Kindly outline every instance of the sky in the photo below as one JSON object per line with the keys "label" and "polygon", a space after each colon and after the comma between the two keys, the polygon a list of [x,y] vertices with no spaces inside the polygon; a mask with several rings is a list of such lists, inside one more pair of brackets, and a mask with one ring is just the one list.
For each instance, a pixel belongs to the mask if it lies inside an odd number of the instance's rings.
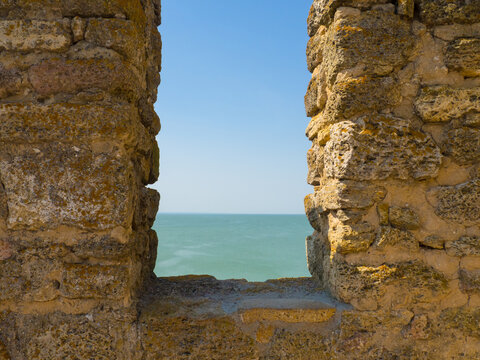
{"label": "sky", "polygon": [[307,169],[306,154],[310,144],[304,134],[308,121],[305,114],[303,99],[310,76],[307,70],[305,52],[307,41],[306,19],[312,0],[247,0],[239,1],[217,0],[162,0],[162,24],[159,28],[163,40],[161,83],[155,108],[161,119],[162,129],[157,138],[160,149],[160,179],[152,186],[161,193],[160,213],[304,214],[303,197],[314,190],[306,183]]}

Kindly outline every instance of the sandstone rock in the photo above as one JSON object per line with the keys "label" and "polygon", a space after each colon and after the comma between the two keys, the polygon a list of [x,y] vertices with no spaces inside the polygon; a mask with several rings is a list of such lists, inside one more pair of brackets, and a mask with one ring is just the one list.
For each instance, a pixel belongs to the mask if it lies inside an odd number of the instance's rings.
{"label": "sandstone rock", "polygon": [[430,87],[426,87],[421,90],[420,96],[416,99],[415,104],[417,111],[425,122],[447,122],[454,119],[459,119],[469,113],[480,113],[480,103],[478,100],[480,97],[480,88],[474,88],[462,89],[443,86],[434,86]]}
{"label": "sandstone rock", "polygon": [[447,242],[445,248],[446,246],[447,253],[451,256],[455,256],[459,257],[466,256],[480,256],[480,237],[476,236],[461,236],[458,240],[451,242]]}
{"label": "sandstone rock", "polygon": [[364,251],[368,249],[375,239],[375,228],[370,224],[366,222],[354,222],[344,221],[331,214],[329,216],[328,239],[331,245],[332,251],[344,254]]}
{"label": "sandstone rock", "polygon": [[93,2],[89,0],[63,0],[61,3],[61,9],[64,16],[69,17],[73,17],[77,16],[87,18],[95,18],[99,17],[106,18],[127,18],[134,21],[140,29],[143,28],[146,22],[146,16],[140,0],[133,0],[129,1],[121,0],[98,0]]}
{"label": "sandstone rock", "polygon": [[382,203],[377,206],[377,213],[379,217],[380,226],[381,225],[388,225],[389,223],[389,205],[385,203]]}
{"label": "sandstone rock", "polygon": [[480,222],[480,179],[476,179],[465,183],[454,186],[443,186],[430,189],[427,195],[433,205],[434,205],[436,214],[443,219],[458,223],[469,224],[476,224]]}
{"label": "sandstone rock", "polygon": [[431,236],[424,237],[426,238],[420,240],[420,243],[424,246],[435,249],[443,249],[445,245],[445,240],[444,240],[440,237],[435,235],[431,235]]}
{"label": "sandstone rock", "polygon": [[[463,76],[471,77],[480,76],[480,39],[463,38],[465,39],[458,39],[448,45],[445,61],[448,68],[455,71],[459,71]],[[478,10],[479,14],[479,22],[480,20],[480,10]],[[480,0],[478,5],[480,9]]]}
{"label": "sandstone rock", "polygon": [[13,95],[16,95],[20,93],[23,87],[22,80],[22,74],[16,69],[7,69],[0,63],[0,99]]}
{"label": "sandstone rock", "polygon": [[85,33],[85,40],[95,45],[113,49],[135,64],[140,65],[145,59],[145,54],[139,49],[138,44],[144,42],[144,39],[138,31],[134,23],[128,20],[116,19],[90,19]]}
{"label": "sandstone rock", "polygon": [[420,222],[417,213],[413,210],[409,208],[403,208],[395,206],[391,206],[389,209],[389,218],[390,224],[397,228],[405,230],[414,230],[420,228]]}
{"label": "sandstone rock", "polygon": [[135,213],[134,224],[139,228],[145,225],[147,228],[151,228],[156,218],[157,213],[160,199],[160,194],[156,190],[148,188],[142,188],[140,194],[140,200],[137,208]]}
{"label": "sandstone rock", "polygon": [[480,308],[475,308],[461,307],[459,308],[451,308],[443,310],[440,316],[442,323],[444,329],[457,329],[461,331],[464,335],[480,338],[480,329],[478,326],[480,319]]}
{"label": "sandstone rock", "polygon": [[316,33],[315,35],[311,37],[309,41],[308,41],[306,53],[307,57],[307,66],[309,71],[313,72],[318,65],[323,61],[323,48],[325,45],[325,35],[327,28],[322,26]]}
{"label": "sandstone rock", "polygon": [[85,19],[82,18],[77,16],[72,19],[71,28],[72,28],[73,38],[73,42],[77,42],[83,40],[84,40],[86,27],[87,23]]}
{"label": "sandstone rock", "polygon": [[[445,295],[448,291],[448,283],[445,277],[440,273],[420,262],[404,262],[397,264],[382,265],[378,267],[358,266],[349,265],[339,262],[335,262],[332,266],[329,277],[330,287],[335,295],[339,297],[342,301],[348,302],[364,300],[371,298],[375,301],[380,301],[385,294],[387,287],[390,294],[400,292],[407,303],[419,303],[432,302],[440,295]],[[375,310],[374,307],[369,310]]]}
{"label": "sandstone rock", "polygon": [[[233,359],[253,359],[258,358],[254,340],[239,329],[232,318],[224,317],[218,317],[202,319],[189,318],[173,314],[165,319],[160,318],[151,310],[142,314],[140,319],[143,347],[146,352],[145,360],[150,360],[175,358],[179,359],[200,358],[207,354],[212,360]],[[162,314],[159,306],[157,314]]]}
{"label": "sandstone rock", "polygon": [[128,269],[123,266],[92,265],[80,264],[65,264],[60,285],[62,295],[67,298],[74,299],[102,298],[121,299],[127,295],[129,287],[128,278]]}
{"label": "sandstone rock", "polygon": [[311,185],[316,186],[320,185],[321,179],[323,175],[323,166],[324,152],[323,147],[319,146],[315,144],[307,153],[308,174],[307,178],[307,182]]}
{"label": "sandstone rock", "polygon": [[[311,236],[306,236],[306,241],[307,268],[312,276],[316,277],[320,277],[323,273],[323,263],[324,259],[330,251],[330,246],[327,242],[327,236],[319,233],[315,233]],[[328,231],[326,225],[323,231]]]}
{"label": "sandstone rock", "polygon": [[480,270],[474,271],[469,271],[462,269],[459,272],[459,276],[462,290],[467,293],[480,293]]}
{"label": "sandstone rock", "polygon": [[21,20],[2,20],[0,23],[0,50],[13,51],[31,51],[35,50],[54,51],[65,51],[71,43],[71,36],[69,30],[70,26],[68,22],[50,21],[41,21],[33,20],[29,22]]}
{"label": "sandstone rock", "polygon": [[[342,79],[344,80],[336,81],[332,88],[325,105],[325,109],[323,115],[324,121],[331,123],[339,122],[343,119],[348,119],[362,115],[380,112],[397,104],[401,101],[397,83],[390,77],[380,77],[362,76],[364,77]],[[371,96],[374,92],[377,96]]]}
{"label": "sandstone rock", "polygon": [[61,103],[49,105],[19,104],[0,104],[0,139],[3,143],[16,142],[20,141],[25,142],[55,141],[61,137],[65,140],[89,142],[93,140],[113,140],[131,147],[135,147],[147,153],[149,149],[148,144],[149,136],[140,122],[137,109],[132,105],[82,104]]}
{"label": "sandstone rock", "polygon": [[342,181],[334,179],[325,179],[321,184],[313,196],[308,199],[313,202],[312,205],[319,214],[329,210],[350,209],[359,209],[368,208],[374,205],[376,201],[381,201],[386,195],[385,189],[371,184],[346,180],[347,181]]}
{"label": "sandstone rock", "polygon": [[328,25],[333,19],[336,10],[340,7],[356,7],[360,9],[367,9],[374,5],[387,3],[389,0],[314,0],[312,7],[311,7],[307,22],[308,26],[308,32],[310,36],[314,35],[320,25]]}
{"label": "sandstone rock", "polygon": [[[476,163],[480,160],[480,128],[463,127],[459,128],[454,128],[447,131],[442,146],[446,154],[452,156],[457,163],[461,165],[468,165]],[[480,102],[480,100],[476,102]]]}
{"label": "sandstone rock", "polygon": [[0,151],[0,174],[6,193],[9,212],[7,222],[10,229],[28,229],[33,230],[46,227],[54,228],[61,225],[70,225],[85,229],[109,229],[120,225],[129,228],[130,214],[132,210],[133,184],[132,168],[128,161],[118,153],[118,158],[115,154],[95,153],[89,150],[71,145],[48,144],[40,145],[33,147],[12,146]]}
{"label": "sandstone rock", "polygon": [[420,0],[418,3],[419,13],[421,21],[426,23],[429,25],[439,25],[457,23],[464,24],[471,24],[480,22],[480,0],[474,0],[468,1],[460,0]]}
{"label": "sandstone rock", "polygon": [[382,11],[368,11],[360,14],[351,12],[341,13],[337,12],[334,23],[329,28],[327,35],[327,43],[336,45],[326,47],[323,55],[328,82],[333,84],[338,73],[344,70],[356,68],[363,75],[376,75],[381,76],[388,75],[395,68],[403,67],[414,47],[415,41],[408,22],[402,20],[399,16]]}
{"label": "sandstone rock", "polygon": [[45,61],[38,65],[33,66],[29,71],[29,78],[35,91],[44,96],[60,93],[75,93],[83,90],[94,89],[100,89],[109,91],[130,101],[138,100],[139,84],[139,79],[125,63],[106,59],[91,59],[89,60],[53,60]]}
{"label": "sandstone rock", "polygon": [[334,125],[330,132],[330,139],[325,148],[324,164],[326,176],[341,179],[348,179],[360,181],[373,180],[381,180],[389,178],[404,179],[411,177],[417,180],[427,179],[437,176],[442,158],[440,150],[430,136],[411,127],[409,121],[387,116],[373,116],[361,118],[355,122],[345,121]]}
{"label": "sandstone rock", "polygon": [[[288,329],[277,329],[265,356],[262,356],[261,360],[272,360],[284,358],[288,358],[298,360],[309,360],[313,359],[320,360],[326,360],[337,359],[334,349],[331,347],[329,339],[322,336],[313,336],[312,332],[304,331],[292,331]],[[308,347],[304,345],[308,343]]]}
{"label": "sandstone rock", "polygon": [[401,249],[408,251],[418,251],[419,247],[418,241],[416,239],[410,232],[386,226],[382,226],[379,232],[375,243],[375,247],[379,249],[383,249],[386,247],[392,246]]}

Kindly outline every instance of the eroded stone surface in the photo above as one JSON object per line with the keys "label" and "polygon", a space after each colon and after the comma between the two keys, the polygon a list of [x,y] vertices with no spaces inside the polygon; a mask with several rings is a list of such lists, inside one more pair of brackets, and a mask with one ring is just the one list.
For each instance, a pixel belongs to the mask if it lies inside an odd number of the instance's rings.
{"label": "eroded stone surface", "polygon": [[444,86],[435,86],[431,87],[426,87],[422,89],[420,95],[415,102],[416,108],[419,114],[425,122],[447,122],[454,119],[459,119],[469,113],[480,113],[480,102],[477,100],[480,99],[480,88],[473,88],[461,89]]}
{"label": "eroded stone surface", "polygon": [[413,129],[408,121],[392,117],[376,116],[362,118],[356,122],[341,122],[333,126],[330,132],[330,138],[325,148],[325,172],[327,176],[342,179],[348,179],[360,181],[386,179],[390,177],[405,180],[411,177],[418,180],[434,177],[438,174],[442,156],[439,149],[429,135],[417,130]]}
{"label": "eroded stone surface", "polygon": [[0,161],[0,176],[6,192],[8,208],[8,226],[12,229],[26,229],[35,230],[46,226],[54,228],[61,225],[70,225],[86,229],[106,229],[118,226],[130,227],[130,214],[132,210],[133,190],[133,177],[131,165],[119,152],[117,157],[104,153],[95,153],[82,147],[71,145],[55,145],[39,145],[33,148],[14,146],[2,150]]}
{"label": "eroded stone surface", "polygon": [[70,25],[68,19],[62,22],[58,21],[42,21],[34,20],[29,22],[22,20],[0,20],[0,49],[10,51],[31,51],[35,50],[54,51],[63,51],[67,49],[71,43],[71,36],[69,30]]}
{"label": "eroded stone surface", "polygon": [[421,20],[429,25],[438,25],[455,23],[466,24],[470,24],[480,22],[480,2],[477,0],[466,1],[460,0],[420,0],[418,4],[420,12],[420,16]]}
{"label": "eroded stone surface", "polygon": [[[452,70],[459,71],[462,75],[470,77],[480,76],[480,39],[470,38],[463,39],[458,39],[451,43],[447,48],[446,65]],[[480,8],[480,2],[478,4]],[[480,14],[479,16],[479,22],[480,20]],[[480,10],[478,10],[479,14]]]}
{"label": "eroded stone surface", "polygon": [[435,213],[442,218],[459,223],[474,224],[480,222],[480,180],[476,179],[465,183],[454,186],[444,186],[431,189],[429,195],[433,200],[435,208]]}

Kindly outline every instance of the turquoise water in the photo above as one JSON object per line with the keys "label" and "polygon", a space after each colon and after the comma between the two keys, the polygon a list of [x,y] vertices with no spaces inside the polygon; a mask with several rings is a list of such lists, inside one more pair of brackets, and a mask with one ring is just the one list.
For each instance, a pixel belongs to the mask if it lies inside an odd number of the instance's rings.
{"label": "turquoise water", "polygon": [[157,232],[159,240],[157,261],[155,271],[157,276],[171,276],[191,274],[209,274],[221,279],[242,278],[252,281],[262,281],[273,278],[309,276],[306,265],[305,250],[305,237],[313,232],[304,215],[238,215],[182,214],[158,214],[154,227]]}

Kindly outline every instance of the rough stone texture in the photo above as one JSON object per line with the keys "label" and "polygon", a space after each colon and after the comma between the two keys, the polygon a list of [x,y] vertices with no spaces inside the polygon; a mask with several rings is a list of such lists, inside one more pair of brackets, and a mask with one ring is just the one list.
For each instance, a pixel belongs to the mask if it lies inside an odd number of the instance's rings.
{"label": "rough stone texture", "polygon": [[141,290],[152,276],[157,244],[156,234],[151,229],[159,201],[158,193],[144,186],[155,181],[158,175],[158,149],[154,138],[160,127],[153,110],[159,78],[161,41],[157,30],[160,5],[157,1],[123,0],[80,1],[66,0],[1,0],[0,5],[0,343],[0,359],[139,359],[136,304]]}
{"label": "rough stone texture", "polygon": [[480,103],[478,100],[480,97],[480,88],[455,88],[439,85],[441,86],[426,87],[422,88],[420,95],[415,102],[416,108],[419,114],[425,122],[448,122],[457,119],[461,119],[468,114],[474,114],[480,117]]}
{"label": "rough stone texture", "polygon": [[307,264],[313,278],[271,280],[260,284],[239,280],[218,281],[208,275],[158,279],[152,277],[158,239],[152,228],[160,195],[144,186],[158,179],[158,149],[154,138],[161,126],[154,110],[161,64],[160,3],[156,0],[0,0],[0,359],[86,359],[133,360],[156,359],[357,360],[402,359],[443,360],[480,358],[480,242],[479,73],[480,3],[476,0],[314,0],[308,20],[307,68],[313,73],[305,99],[307,115],[313,117],[305,132],[313,144],[308,153],[308,182],[316,188],[305,199],[305,210],[315,233],[306,238]]}
{"label": "rough stone texture", "polygon": [[441,218],[459,223],[472,224],[476,224],[480,222],[480,180],[476,179],[465,183],[454,186],[444,186],[431,189],[428,195],[432,200],[431,202],[435,207],[435,213]]}
{"label": "rough stone texture", "polygon": [[325,176],[333,178],[355,180],[359,181],[374,180],[382,180],[390,177],[405,180],[411,177],[419,180],[437,176],[441,161],[440,149],[436,145],[429,135],[412,128],[408,121],[390,117],[378,116],[361,118],[355,122],[341,122],[333,126],[330,131],[330,138],[325,147]]}
{"label": "rough stone texture", "polygon": [[323,339],[320,353],[329,359],[475,359],[480,355],[477,326],[480,303],[480,200],[479,196],[480,140],[480,74],[479,70],[480,4],[477,0],[319,1],[313,3],[308,20],[309,41],[307,51],[307,64],[312,76],[305,99],[307,115],[313,117],[305,133],[313,145],[308,154],[308,182],[314,186],[314,192],[305,198],[305,211],[315,232],[306,239],[308,267],[314,278],[337,298],[352,305],[356,310],[343,314],[334,354],[328,352],[328,341]]}

